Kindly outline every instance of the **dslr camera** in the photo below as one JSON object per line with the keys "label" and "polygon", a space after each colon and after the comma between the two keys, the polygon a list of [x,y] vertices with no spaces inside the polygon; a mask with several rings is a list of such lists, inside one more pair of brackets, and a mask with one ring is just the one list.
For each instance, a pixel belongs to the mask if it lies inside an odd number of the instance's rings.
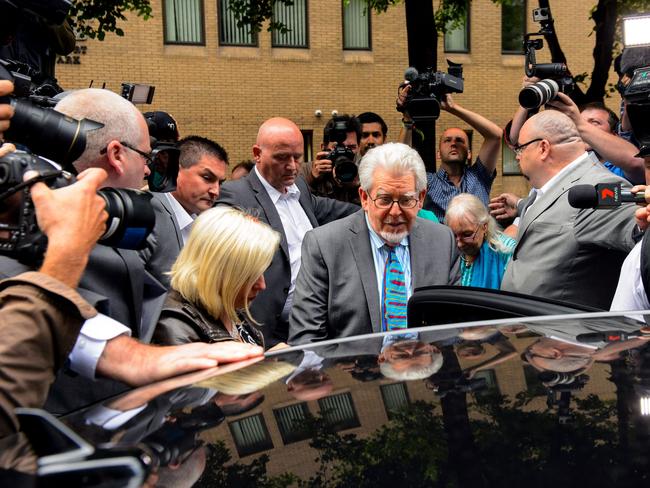
{"label": "dslr camera", "polygon": [[355,153],[344,145],[348,133],[352,130],[348,126],[348,118],[334,118],[333,125],[329,131],[329,142],[335,142],[335,147],[327,154],[323,158],[332,161],[333,175],[340,183],[349,183],[353,182],[357,175],[358,169],[355,162],[356,158]]}
{"label": "dslr camera", "polygon": [[407,112],[415,122],[429,122],[437,120],[440,114],[440,100],[448,93],[463,93],[464,87],[462,64],[455,63],[447,59],[448,72],[434,71],[430,67],[421,74],[415,67],[409,67],[404,74],[404,78],[409,82],[411,89],[403,106],[397,110]]}
{"label": "dslr camera", "polygon": [[559,92],[570,94],[575,88],[575,83],[565,63],[536,63],[536,51],[543,48],[543,35],[553,34],[554,24],[549,8],[535,8],[533,12],[533,20],[541,25],[540,31],[536,33],[528,33],[524,36],[525,64],[525,72],[528,77],[537,77],[543,80],[526,87],[519,94],[519,102],[522,107],[528,109],[536,109],[554,99]]}

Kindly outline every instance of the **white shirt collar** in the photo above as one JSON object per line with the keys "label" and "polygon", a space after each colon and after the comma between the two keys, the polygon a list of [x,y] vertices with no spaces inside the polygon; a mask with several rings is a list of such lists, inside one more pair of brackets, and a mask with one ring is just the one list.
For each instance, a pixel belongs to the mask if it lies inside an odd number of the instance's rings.
{"label": "white shirt collar", "polygon": [[300,191],[295,183],[288,187],[286,194],[281,193],[268,182],[261,174],[258,169],[257,165],[255,165],[254,170],[256,173],[263,186],[266,190],[273,203],[276,204],[279,199],[283,197],[286,198],[299,199],[300,195]]}
{"label": "white shirt collar", "polygon": [[178,223],[179,227],[181,231],[187,227],[192,225],[197,215],[193,214],[190,215],[172,194],[171,192],[163,193],[167,198]]}
{"label": "white shirt collar", "polygon": [[555,175],[548,181],[539,189],[535,189],[538,198],[550,190],[557,181],[565,174],[581,163],[584,159],[589,157],[586,152],[580,156],[576,159],[564,167]]}

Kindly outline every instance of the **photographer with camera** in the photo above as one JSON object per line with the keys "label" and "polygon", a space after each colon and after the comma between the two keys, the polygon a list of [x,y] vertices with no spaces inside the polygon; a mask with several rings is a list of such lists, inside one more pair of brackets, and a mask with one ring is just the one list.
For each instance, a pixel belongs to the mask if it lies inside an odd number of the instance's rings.
{"label": "photographer with camera", "polygon": [[331,198],[341,201],[360,204],[358,192],[357,161],[361,139],[361,126],[358,120],[354,116],[342,115],[333,117],[327,123],[323,131],[323,140],[320,153],[318,152],[314,161],[305,163],[302,168],[302,173],[312,193],[318,196]]}
{"label": "photographer with camera", "polygon": [[[74,377],[66,372],[59,374],[45,408],[55,412],[67,412],[124,390],[126,385],[139,385],[191,370],[215,366],[219,363],[261,354],[261,348],[240,346],[196,344],[174,347],[160,347],[148,346],[128,336],[132,335],[144,342],[148,342],[166,294],[165,288],[145,271],[143,263],[135,250],[98,245],[91,252],[87,268],[80,282],[79,291],[101,314],[86,322],[69,357],[71,371],[81,375]],[[74,118],[88,117],[105,125],[101,129],[88,131],[85,149],[73,164],[77,170],[96,167],[104,169],[109,175],[102,186],[111,185],[117,189],[141,188],[145,176],[149,174],[147,166],[150,148],[149,136],[145,120],[135,106],[121,97],[106,90],[86,89],[73,92],[58,103],[56,110]],[[8,278],[31,268],[16,260],[2,255],[0,259],[0,272]],[[95,376],[109,377],[116,381],[94,380]],[[140,203],[139,211],[154,213]]]}
{"label": "photographer with camera", "polygon": [[[453,197],[462,193],[475,194],[487,207],[492,183],[496,176],[496,165],[499,154],[502,132],[501,128],[486,118],[463,107],[453,100],[450,93],[445,93],[440,102],[440,108],[464,121],[481,135],[484,139],[475,162],[471,164],[472,155],[469,146],[469,140],[465,131],[458,127],[446,129],[440,138],[437,156],[440,160],[440,169],[435,173],[427,173],[427,193],[431,201],[428,209],[425,201],[425,208],[432,211],[442,223],[448,205]],[[412,128],[413,123],[410,114],[403,109],[408,100],[411,86],[408,82],[403,84],[398,93],[397,107],[402,110],[406,126]]]}

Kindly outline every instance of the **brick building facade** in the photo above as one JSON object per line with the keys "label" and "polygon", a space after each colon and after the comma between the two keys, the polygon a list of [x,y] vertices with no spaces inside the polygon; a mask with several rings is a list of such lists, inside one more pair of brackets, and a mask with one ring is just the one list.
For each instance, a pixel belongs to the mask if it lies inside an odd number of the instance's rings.
{"label": "brick building facade", "polygon": [[[404,4],[399,4],[380,14],[371,13],[366,42],[371,48],[357,49],[365,40],[351,39],[348,16],[348,37],[343,39],[345,8],[355,7],[361,0],[353,0],[344,8],[341,0],[303,0],[306,22],[301,40],[307,47],[298,48],[276,47],[270,32],[263,29],[253,47],[223,45],[227,41],[236,43],[242,40],[228,33],[221,6],[226,0],[152,0],[153,18],[146,21],[131,15],[121,26],[125,32],[124,38],[109,33],[105,41],[85,40],[78,42],[77,52],[66,59],[60,57],[56,75],[64,88],[83,88],[91,83],[117,91],[123,81],[155,84],[156,90],[153,105],[142,110],[159,109],[169,111],[177,118],[182,135],[197,134],[213,138],[226,147],[233,163],[249,158],[259,123],[270,116],[285,116],[294,120],[308,135],[313,133],[313,146],[317,151],[322,135],[322,129],[333,110],[343,113],[377,112],[385,118],[389,127],[388,140],[397,140],[401,116],[394,108],[397,87],[408,64]],[[457,102],[488,117],[500,125],[505,125],[517,107],[517,96],[523,74],[523,54],[503,53],[506,34],[539,29],[529,14],[537,3],[529,2],[505,17],[501,7],[488,0],[473,0],[471,4],[465,45],[456,37],[454,47],[467,52],[445,52],[443,38],[439,43],[439,67],[445,67],[445,57],[464,64],[465,92],[454,97]],[[553,3],[557,31],[573,73],[591,72],[594,36],[589,36],[593,25],[588,18],[594,0]],[[528,185],[522,176],[504,175],[499,161],[499,174],[492,190],[493,195],[504,190],[525,193]],[[438,123],[438,130],[457,123],[443,111]],[[192,10],[174,17],[170,9],[181,7]],[[176,39],[198,41],[196,45],[171,43]],[[472,146],[476,152],[482,140],[475,134]],[[547,61],[547,51],[541,51],[537,61]],[[195,28],[189,30],[179,24],[188,20]],[[513,14],[521,27],[505,25],[513,22]],[[615,97],[610,103],[614,108],[619,101]],[[322,117],[314,116],[317,109],[322,111]],[[354,20],[354,11],[346,13]]]}

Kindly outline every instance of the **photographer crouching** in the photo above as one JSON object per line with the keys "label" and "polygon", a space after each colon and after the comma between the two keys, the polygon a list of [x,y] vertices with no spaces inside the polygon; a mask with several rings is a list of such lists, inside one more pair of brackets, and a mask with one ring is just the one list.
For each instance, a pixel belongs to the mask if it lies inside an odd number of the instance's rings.
{"label": "photographer crouching", "polygon": [[324,129],[321,151],[317,153],[316,159],[303,165],[302,169],[303,175],[311,191],[315,195],[361,205],[358,192],[359,184],[357,173],[357,163],[361,134],[361,125],[356,117],[347,115],[336,116],[329,120]]}

